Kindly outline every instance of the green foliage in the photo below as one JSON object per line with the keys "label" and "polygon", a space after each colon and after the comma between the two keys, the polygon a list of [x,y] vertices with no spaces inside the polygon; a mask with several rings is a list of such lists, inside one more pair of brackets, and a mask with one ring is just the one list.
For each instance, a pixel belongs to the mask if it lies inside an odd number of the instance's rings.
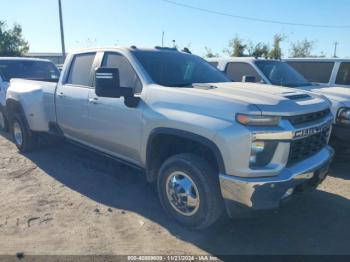
{"label": "green foliage", "polygon": [[276,34],[274,37],[273,41],[273,45],[271,50],[269,54],[269,58],[274,59],[281,59],[283,54],[282,55],[281,43],[286,39],[285,35],[281,34]]}
{"label": "green foliage", "polygon": [[4,21],[0,21],[0,56],[21,56],[27,52],[28,52],[29,48],[28,42],[25,41],[22,35],[22,28],[19,24],[15,24],[12,29],[8,29],[6,24]]}
{"label": "green foliage", "polygon": [[314,41],[309,41],[306,39],[302,40],[304,41],[298,41],[294,43],[292,43],[291,48],[290,57],[294,57],[292,58],[299,57],[310,57],[311,55],[311,53],[314,47]]}
{"label": "green foliage", "polygon": [[252,43],[251,42],[248,48],[248,52],[249,56],[255,57],[257,58],[261,57],[266,58],[270,57],[269,56],[270,49],[268,44],[262,43],[261,42],[255,45]]}
{"label": "green foliage", "polygon": [[247,45],[244,44],[243,40],[239,38],[236,36],[235,38],[229,41],[229,44],[227,49],[224,49],[224,52],[228,54],[229,56],[234,57],[241,57],[246,55],[244,54],[247,48]]}
{"label": "green foliage", "polygon": [[205,47],[205,52],[206,52],[204,56],[207,58],[210,58],[219,57],[219,54],[217,53],[213,53],[212,49],[211,49],[207,47]]}

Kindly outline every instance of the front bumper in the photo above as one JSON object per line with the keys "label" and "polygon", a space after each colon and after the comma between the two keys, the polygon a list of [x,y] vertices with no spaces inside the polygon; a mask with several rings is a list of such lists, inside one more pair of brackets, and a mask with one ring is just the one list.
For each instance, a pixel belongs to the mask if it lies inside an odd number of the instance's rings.
{"label": "front bumper", "polygon": [[220,174],[220,181],[221,191],[224,198],[229,216],[234,216],[235,211],[231,209],[238,207],[236,206],[247,207],[256,210],[261,210],[274,209],[278,208],[281,202],[296,193],[304,191],[308,189],[314,189],[324,180],[328,173],[330,164],[334,154],[334,150],[328,146],[317,154],[289,168],[285,168],[278,176],[265,178],[244,178]]}
{"label": "front bumper", "polygon": [[348,143],[350,143],[350,126],[340,125],[333,125],[332,138],[333,139],[335,138],[336,140]]}

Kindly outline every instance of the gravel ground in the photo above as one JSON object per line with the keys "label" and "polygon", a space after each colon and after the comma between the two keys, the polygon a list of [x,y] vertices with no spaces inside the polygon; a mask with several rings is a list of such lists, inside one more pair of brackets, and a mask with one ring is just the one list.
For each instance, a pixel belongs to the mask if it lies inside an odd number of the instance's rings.
{"label": "gravel ground", "polygon": [[211,229],[201,232],[187,230],[174,223],[163,213],[154,190],[137,171],[71,145],[64,143],[58,147],[40,150],[26,155],[19,154],[7,135],[0,133],[0,255],[13,255],[19,252],[32,255],[105,255],[122,254],[126,255],[145,254],[177,255],[186,254],[213,254],[217,255],[232,254],[350,254],[350,153],[343,152],[333,163],[331,174],[317,191],[289,203],[278,211],[261,214],[257,216],[228,221],[224,221]]}

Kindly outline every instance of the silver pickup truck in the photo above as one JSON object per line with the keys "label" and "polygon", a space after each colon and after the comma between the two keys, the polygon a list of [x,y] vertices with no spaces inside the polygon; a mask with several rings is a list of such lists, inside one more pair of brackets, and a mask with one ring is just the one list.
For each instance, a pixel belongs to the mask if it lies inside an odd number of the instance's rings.
{"label": "silver pickup truck", "polygon": [[199,57],[167,48],[142,49],[132,48],[119,48],[91,49],[72,53],[67,59],[58,84],[45,82],[18,80],[12,81],[7,92],[6,109],[10,119],[13,138],[19,150],[24,152],[36,148],[36,138],[44,133],[62,136],[80,145],[122,161],[144,171],[148,181],[157,183],[160,200],[166,212],[178,222],[192,228],[203,229],[216,222],[226,209],[228,215],[234,217],[238,209],[261,210],[278,208],[281,202],[300,192],[316,188],[326,177],[333,154],[333,150],[328,145],[333,118],[329,101],[318,95],[293,89],[247,83],[233,83],[221,72]]}

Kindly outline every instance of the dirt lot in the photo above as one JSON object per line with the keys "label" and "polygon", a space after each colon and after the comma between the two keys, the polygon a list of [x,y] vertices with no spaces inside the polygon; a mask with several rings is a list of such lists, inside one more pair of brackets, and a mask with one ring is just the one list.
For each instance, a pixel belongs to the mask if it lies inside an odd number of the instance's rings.
{"label": "dirt lot", "polygon": [[224,254],[350,254],[350,153],[337,158],[332,167],[332,173],[318,191],[292,202],[278,211],[250,218],[224,222],[205,232],[189,231],[173,223],[163,212],[152,187],[146,183],[143,177],[134,170],[65,143],[56,148],[45,149],[25,155],[20,155],[5,134],[0,134],[0,255],[11,255],[21,251],[27,254],[55,254],[59,255],[114,254]]}

